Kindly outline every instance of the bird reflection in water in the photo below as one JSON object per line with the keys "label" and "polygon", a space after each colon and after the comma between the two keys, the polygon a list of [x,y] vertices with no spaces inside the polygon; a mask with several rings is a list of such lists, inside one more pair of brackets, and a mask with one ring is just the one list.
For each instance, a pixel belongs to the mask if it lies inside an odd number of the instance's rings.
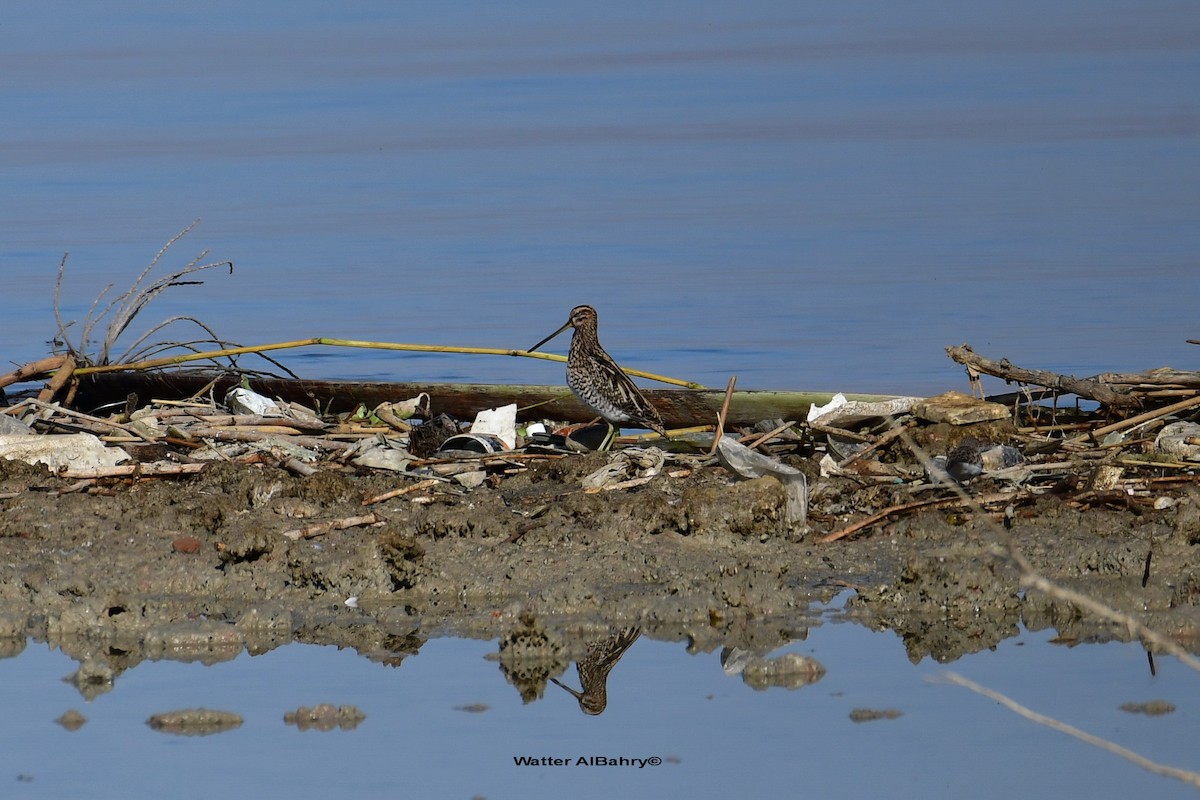
{"label": "bird reflection in water", "polygon": [[589,715],[599,715],[605,710],[607,703],[607,688],[606,684],[609,673],[629,648],[640,637],[640,628],[627,628],[590,644],[584,657],[575,663],[581,686],[581,691],[576,691],[551,677],[551,681],[576,698],[582,711]]}

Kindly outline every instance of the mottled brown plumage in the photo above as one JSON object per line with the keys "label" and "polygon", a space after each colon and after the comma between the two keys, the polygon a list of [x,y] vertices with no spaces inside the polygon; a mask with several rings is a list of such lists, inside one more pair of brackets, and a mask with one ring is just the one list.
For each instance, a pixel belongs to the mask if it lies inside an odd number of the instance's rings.
{"label": "mottled brown plumage", "polygon": [[569,319],[564,325],[529,349],[535,350],[570,327],[574,328],[567,361],[567,384],[581,401],[614,426],[623,422],[653,430],[666,438],[667,434],[659,413],[599,343],[597,313],[591,306],[581,305],[572,309]]}
{"label": "mottled brown plumage", "polygon": [[612,669],[628,649],[640,636],[640,628],[627,628],[589,645],[585,658],[575,662],[582,690],[577,692],[551,677],[552,682],[564,689],[576,698],[582,711],[589,715],[598,715],[605,710],[607,703],[607,678]]}

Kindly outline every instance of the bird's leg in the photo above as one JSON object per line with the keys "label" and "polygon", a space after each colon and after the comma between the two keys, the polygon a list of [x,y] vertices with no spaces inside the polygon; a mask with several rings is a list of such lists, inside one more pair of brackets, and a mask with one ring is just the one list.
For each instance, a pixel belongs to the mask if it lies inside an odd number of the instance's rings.
{"label": "bird's leg", "polygon": [[620,433],[619,428],[606,420],[609,430],[598,452],[610,452],[614,440]]}

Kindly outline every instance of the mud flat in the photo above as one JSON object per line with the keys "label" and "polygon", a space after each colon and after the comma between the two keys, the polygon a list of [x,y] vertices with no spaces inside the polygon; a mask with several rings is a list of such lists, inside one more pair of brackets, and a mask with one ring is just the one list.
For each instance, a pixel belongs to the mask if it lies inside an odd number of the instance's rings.
{"label": "mud flat", "polygon": [[[687,642],[696,651],[735,646],[760,653],[802,636],[817,621],[811,606],[846,594],[844,616],[873,629],[893,629],[904,638],[910,657],[950,661],[1018,634],[1018,626],[1056,629],[1060,638],[1092,641],[1127,638],[1129,633],[1020,585],[1018,571],[995,545],[1008,537],[1040,573],[1133,615],[1195,652],[1200,631],[1199,503],[1193,484],[1173,484],[1151,503],[1102,502],[1087,508],[1049,492],[1009,513],[1006,533],[1001,512],[939,507],[894,519],[839,541],[818,541],[857,510],[904,503],[903,488],[819,476],[814,462],[798,456],[785,459],[809,475],[812,492],[808,530],[796,531],[787,524],[783,485],[771,477],[738,481],[717,465],[670,471],[634,489],[585,492],[580,480],[606,463],[597,453],[535,462],[507,477],[491,476],[471,490],[446,481],[372,505],[373,523],[341,528],[313,524],[363,516],[364,500],[414,483],[408,477],[344,468],[298,477],[274,465],[210,464],[196,475],[77,483],[38,467],[0,459],[0,636],[8,656],[20,652],[28,638],[47,641],[81,662],[75,681],[85,693],[104,691],[116,675],[146,659],[220,661],[297,641],[338,644],[379,662],[398,663],[435,636],[539,639],[567,666],[598,634],[633,625],[649,638]],[[986,495],[989,481],[984,477],[970,491]]]}

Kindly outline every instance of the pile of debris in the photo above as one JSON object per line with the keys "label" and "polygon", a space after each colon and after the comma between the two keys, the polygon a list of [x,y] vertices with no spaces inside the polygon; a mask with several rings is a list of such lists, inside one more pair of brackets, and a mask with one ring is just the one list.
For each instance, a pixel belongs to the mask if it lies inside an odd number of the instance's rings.
{"label": "pile of debris", "polygon": [[[719,425],[690,428],[663,440],[656,434],[618,438],[606,423],[562,428],[548,421],[519,422],[515,404],[482,410],[468,426],[432,412],[429,394],[334,415],[264,396],[244,385],[215,396],[156,400],[139,408],[135,397],[109,416],[86,414],[41,396],[22,400],[0,411],[0,457],[40,463],[73,483],[56,491],[112,491],[119,483],[193,474],[211,463],[275,464],[302,477],[324,470],[390,472],[411,480],[390,492],[363,499],[365,507],[401,496],[418,503],[493,485],[540,462],[598,450],[609,452],[607,464],[583,478],[584,492],[631,492],[653,480],[679,479],[704,469],[724,469],[738,480],[773,476],[785,486],[786,518],[793,532],[828,542],[861,533],[896,517],[936,508],[973,513],[984,511],[1007,523],[1042,495],[1052,493],[1080,509],[1097,504],[1134,510],[1171,508],[1181,491],[1200,481],[1200,374],[1168,370],[1080,379],[1027,370],[981,358],[965,347],[950,348],[951,356],[967,365],[974,384],[981,371],[1024,383],[1018,392],[988,399],[951,392],[932,398],[896,398],[875,402],[847,400],[840,395],[827,405],[810,407],[807,420],[764,420],[754,427],[726,433]],[[334,527],[376,523],[368,513]],[[290,531],[294,537],[319,535],[327,529]]]}

